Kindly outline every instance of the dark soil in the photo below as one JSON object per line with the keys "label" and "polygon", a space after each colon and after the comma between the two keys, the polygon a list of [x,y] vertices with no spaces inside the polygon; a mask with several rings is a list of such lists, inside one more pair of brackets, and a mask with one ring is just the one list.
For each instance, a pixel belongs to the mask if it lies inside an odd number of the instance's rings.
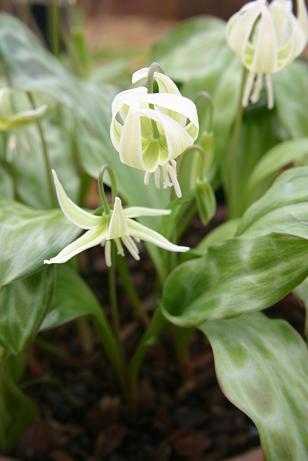
{"label": "dark soil", "polygon": [[[27,392],[39,405],[39,417],[31,426],[21,441],[16,458],[31,461],[100,461],[219,461],[244,452],[259,445],[257,431],[252,422],[226,399],[220,389],[216,379],[212,351],[204,336],[196,332],[191,341],[189,358],[181,361],[175,351],[172,331],[168,332],[155,347],[151,349],[143,365],[138,395],[139,405],[134,409],[124,401],[115,382],[101,345],[94,332],[92,350],[86,353],[81,344],[79,330],[75,321],[43,336],[44,340],[60,349],[64,356],[48,353],[35,345],[31,350],[29,369],[25,381]],[[108,301],[105,269],[102,250],[97,248],[88,252],[84,266],[90,284],[108,312]],[[134,317],[129,303],[119,286],[120,305],[122,321],[122,338],[127,354],[131,355],[144,329],[142,322]],[[152,293],[154,277],[150,263],[144,255],[141,265],[129,260],[130,269],[149,315],[155,306]],[[268,311],[271,316],[286,318],[300,331],[303,324],[304,311],[293,297],[289,297]],[[200,239],[200,226],[197,222],[189,237],[190,245]],[[223,219],[223,213],[220,209],[215,225]]]}

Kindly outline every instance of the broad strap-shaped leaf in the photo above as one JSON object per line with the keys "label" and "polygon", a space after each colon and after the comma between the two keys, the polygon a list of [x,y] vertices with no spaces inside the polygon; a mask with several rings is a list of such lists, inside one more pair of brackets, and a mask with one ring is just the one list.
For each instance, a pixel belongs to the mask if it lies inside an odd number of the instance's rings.
{"label": "broad strap-shaped leaf", "polygon": [[255,310],[261,310],[269,307],[283,297],[308,276],[308,240],[292,236],[275,234],[270,234],[255,238],[233,238],[219,245],[208,248],[205,256],[185,263],[177,267],[171,274],[166,282],[163,293],[163,304],[164,314],[172,323],[182,326],[196,326],[207,320],[224,318]]}
{"label": "broad strap-shaped leaf", "polygon": [[271,320],[260,313],[254,313],[227,320],[211,321],[204,324],[200,328],[209,339],[214,352],[216,372],[222,389],[228,399],[250,417],[254,422],[258,429],[266,461],[303,461],[308,459],[308,355],[305,343],[289,324],[280,320]]}
{"label": "broad strap-shaped leaf", "polygon": [[300,162],[304,160],[304,158],[308,156],[308,137],[306,138],[300,138],[292,140],[288,140],[278,144],[272,148],[263,156],[254,169],[249,179],[248,188],[251,192],[259,183],[261,183],[266,179],[271,177],[285,166],[293,162]]}
{"label": "broad strap-shaped leaf", "polygon": [[12,353],[17,353],[23,350],[26,344],[36,335],[43,320],[49,309],[53,292],[55,268],[45,268],[41,271],[31,276],[14,282],[0,290],[0,343],[4,348]]}
{"label": "broad strap-shaped leaf", "polygon": [[280,121],[290,137],[295,138],[308,136],[308,120],[307,115],[308,97],[307,62],[297,60],[297,61],[290,64],[284,69],[274,75],[273,83],[273,87],[275,95],[275,105]]}
{"label": "broad strap-shaped leaf", "polygon": [[43,261],[54,256],[77,236],[80,230],[74,226],[65,218],[60,210],[37,211],[13,201],[0,200],[0,244],[1,248],[0,267],[0,288],[10,283],[19,278],[28,276],[37,270],[43,267]]}
{"label": "broad strap-shaped leaf", "polygon": [[35,416],[36,412],[35,404],[25,395],[22,393],[14,379],[8,359],[3,357],[3,350],[0,349],[0,412],[1,416],[0,421],[0,450],[1,454],[10,452],[15,446],[27,426]]}
{"label": "broad strap-shaped leaf", "polygon": [[300,167],[290,169],[278,177],[269,190],[256,202],[248,209],[240,221],[236,234],[236,236],[254,237],[267,234],[271,232],[276,232],[290,234],[305,238],[308,238],[308,167]]}

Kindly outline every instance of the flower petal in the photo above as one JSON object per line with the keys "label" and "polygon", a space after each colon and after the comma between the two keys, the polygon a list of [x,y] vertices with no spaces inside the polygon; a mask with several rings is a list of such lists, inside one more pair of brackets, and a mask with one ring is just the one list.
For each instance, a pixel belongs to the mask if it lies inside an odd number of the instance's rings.
{"label": "flower petal", "polygon": [[59,180],[55,171],[52,171],[56,190],[57,196],[59,204],[65,216],[72,222],[79,227],[83,229],[91,229],[96,226],[100,224],[102,218],[87,212],[78,206],[69,198],[65,192],[63,187]]}
{"label": "flower petal", "polygon": [[124,106],[128,106],[142,104],[144,96],[147,94],[147,90],[144,86],[131,89],[125,90],[117,94],[114,99],[112,103],[112,115],[114,115],[118,112],[122,111]]}
{"label": "flower petal", "polygon": [[71,259],[71,258],[85,250],[95,246],[101,243],[106,237],[106,233],[107,229],[105,225],[100,225],[88,231],[79,238],[67,246],[55,257],[49,260],[45,260],[43,264],[57,264],[64,263]]}
{"label": "flower petal", "polygon": [[270,73],[275,72],[277,65],[278,48],[273,19],[268,8],[264,7],[262,10],[262,14],[257,26],[256,35],[256,40],[253,46],[254,48],[254,55],[252,65],[248,67],[250,71],[260,73]]}
{"label": "flower petal", "polygon": [[[166,75],[160,72],[155,71],[157,72],[154,72],[154,78],[157,82],[159,88],[159,92],[164,93],[171,93],[180,95],[180,91],[178,89],[175,83]],[[132,77],[132,83],[134,84],[148,76],[149,68],[142,68],[134,73]]]}
{"label": "flower petal", "polygon": [[151,216],[155,217],[156,216],[160,216],[169,215],[172,211],[168,209],[159,209],[140,207],[130,207],[125,209],[124,210],[124,214],[126,218],[134,218],[146,216]]}
{"label": "flower petal", "polygon": [[196,129],[196,136],[197,138],[199,127],[199,123],[198,119],[197,110],[195,104],[189,99],[180,95],[172,94],[156,93],[154,94],[147,94],[145,97],[146,102],[158,106],[162,108],[167,109],[172,112],[175,112],[180,115],[184,116],[184,126],[187,119],[195,125]]}
{"label": "flower petal", "polygon": [[128,235],[127,219],[124,214],[121,201],[119,197],[116,196],[113,209],[112,214],[108,228],[107,239],[114,239],[121,238],[126,235]]}
{"label": "flower petal", "polygon": [[119,150],[120,160],[124,163],[128,165],[138,169],[145,170],[145,167],[142,156],[141,133],[141,128],[140,113],[132,108],[131,108],[126,119],[123,127]]}
{"label": "flower petal", "polygon": [[308,15],[307,8],[305,2],[305,0],[297,0],[297,18],[300,25],[305,35],[307,41],[308,33]]}
{"label": "flower petal", "polygon": [[128,226],[131,236],[142,240],[150,242],[161,248],[174,252],[184,252],[189,251],[190,248],[185,246],[179,246],[174,244],[169,241],[159,233],[137,222],[132,220],[128,220]]}
{"label": "flower petal", "polygon": [[[160,112],[156,111],[152,109],[142,109],[137,111],[142,115],[150,118],[157,122],[163,128],[167,143],[168,152],[168,156],[167,160],[174,159],[185,151],[187,147],[191,146],[193,144],[194,140],[181,125],[170,117]],[[164,157],[160,162],[158,159],[158,164],[163,164],[167,161]]]}

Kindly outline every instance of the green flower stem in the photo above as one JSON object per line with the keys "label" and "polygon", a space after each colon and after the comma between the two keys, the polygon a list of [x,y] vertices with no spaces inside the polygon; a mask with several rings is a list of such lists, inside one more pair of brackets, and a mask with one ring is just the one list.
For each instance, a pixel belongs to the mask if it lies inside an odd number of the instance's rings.
{"label": "green flower stem", "polygon": [[117,260],[117,265],[121,280],[121,281],[135,313],[137,318],[140,318],[144,325],[148,326],[150,322],[150,318],[145,311],[143,306],[141,302],[136,289],[133,283],[132,278],[128,269],[127,264],[125,258],[120,256]]}
{"label": "green flower stem", "polygon": [[[147,87],[148,93],[153,93],[153,89],[154,77],[155,72],[158,71],[162,72],[162,70],[159,64],[155,62],[150,65],[148,73],[147,82]],[[160,134],[158,129],[157,124],[152,118],[151,121],[153,132],[153,137],[157,140],[160,136]],[[154,105],[150,103],[150,108],[154,110]]]}
{"label": "green flower stem", "polygon": [[210,95],[205,91],[200,91],[197,95],[194,101],[195,101],[196,104],[199,100],[201,100],[205,102],[208,110],[207,113],[206,127],[205,128],[207,132],[213,132],[214,118],[214,106],[213,101]]}
{"label": "green flower stem", "polygon": [[227,168],[228,201],[229,213],[231,219],[237,217],[236,200],[236,191],[238,179],[238,154],[240,139],[242,122],[243,114],[243,107],[242,103],[245,86],[248,73],[244,67],[243,70],[239,98],[235,121],[231,137],[230,148],[228,157]]}
{"label": "green flower stem", "polygon": [[130,390],[133,400],[136,400],[137,392],[137,384],[141,366],[144,359],[148,351],[156,342],[159,336],[163,333],[166,328],[168,324],[167,320],[163,315],[159,306],[155,311],[150,324],[147,329],[140,341],[136,350],[131,360],[129,367],[129,374]]}
{"label": "green flower stem", "polygon": [[[57,202],[55,195],[53,184],[51,163],[49,156],[47,144],[44,133],[42,122],[37,119],[36,124],[41,142],[46,175],[51,206],[56,208]],[[36,109],[36,105],[35,100],[31,92],[27,92],[28,98],[33,109]]]}
{"label": "green flower stem", "polygon": [[51,0],[49,7],[48,18],[49,36],[51,49],[54,55],[57,57],[59,56],[60,46],[60,9],[58,0]]}
{"label": "green flower stem", "polygon": [[108,165],[104,165],[99,174],[98,179],[99,194],[104,209],[104,213],[108,215],[110,213],[110,209],[106,196],[104,186],[104,176],[106,172],[110,175],[109,176],[111,183],[112,198],[112,202],[114,202],[115,198],[117,195],[117,190],[116,181],[112,168]]}

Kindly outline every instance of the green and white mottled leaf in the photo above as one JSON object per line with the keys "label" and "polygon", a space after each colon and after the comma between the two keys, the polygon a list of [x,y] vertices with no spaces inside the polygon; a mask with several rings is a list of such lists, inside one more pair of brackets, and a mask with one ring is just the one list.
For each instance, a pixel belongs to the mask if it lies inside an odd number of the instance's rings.
{"label": "green and white mottled leaf", "polygon": [[190,19],[178,25],[170,32],[152,47],[150,57],[151,61],[158,61],[166,73],[170,75],[173,79],[181,81],[186,81],[195,76],[201,74],[213,63],[225,41],[224,33],[225,23],[217,18],[205,17],[197,17],[199,18]]}
{"label": "green and white mottled leaf", "polygon": [[75,238],[80,231],[66,219],[60,210],[37,211],[13,201],[4,200],[0,200],[0,244],[1,248],[0,269],[0,288],[12,282],[17,279],[28,276],[39,269],[43,268],[43,261],[50,258],[56,254]]}
{"label": "green and white mottled leaf", "polygon": [[249,179],[248,187],[250,191],[257,187],[258,184],[271,177],[284,167],[293,162],[302,162],[305,157],[308,156],[308,138],[299,138],[301,139],[288,140],[278,144],[272,148],[263,156],[254,169]]}
{"label": "green and white mottled leaf", "polygon": [[258,429],[266,461],[303,461],[308,459],[308,355],[305,343],[290,325],[284,321],[278,320],[271,320],[259,313],[255,313],[228,320],[211,321],[204,324],[200,328],[210,341],[214,352],[216,371],[221,388],[229,400],[253,420]]}
{"label": "green and white mottled leaf", "polygon": [[207,251],[208,248],[214,245],[222,243],[226,240],[234,237],[238,227],[239,221],[238,219],[234,219],[225,222],[206,235],[206,237],[199,243],[197,247],[192,250],[192,251],[199,256],[203,256]]}
{"label": "green and white mottled leaf", "polygon": [[276,232],[295,235],[304,238],[308,238],[308,167],[297,167],[289,170],[280,175],[273,184],[271,188],[256,202],[248,209],[240,221],[236,234],[236,236],[254,237],[267,234],[272,232]]}
{"label": "green and white mottled leaf", "polygon": [[308,136],[308,119],[307,115],[308,99],[308,83],[307,76],[308,66],[306,62],[297,60],[297,61],[290,64],[284,69],[274,75],[273,81],[273,85],[275,97],[275,104],[278,116],[287,133],[288,137],[296,138]]}
{"label": "green and white mottled leaf", "polygon": [[12,353],[17,353],[22,351],[27,343],[35,337],[43,320],[49,309],[52,295],[54,276],[53,277],[54,268],[46,267],[42,271],[29,277],[14,282],[0,290],[0,344],[7,350]]}
{"label": "green and white mottled leaf", "polygon": [[293,290],[293,292],[303,303],[306,311],[305,326],[305,333],[307,340],[308,338],[308,278],[306,278],[302,283]]}
{"label": "green and white mottled leaf", "polygon": [[173,323],[180,326],[196,326],[210,319],[220,319],[251,311],[266,309],[281,299],[305,279],[308,274],[308,240],[288,235],[270,234],[261,237],[253,238],[235,238],[226,241],[220,245],[209,247],[205,256],[185,263],[177,267],[168,278],[164,287],[162,304],[166,317]]}

